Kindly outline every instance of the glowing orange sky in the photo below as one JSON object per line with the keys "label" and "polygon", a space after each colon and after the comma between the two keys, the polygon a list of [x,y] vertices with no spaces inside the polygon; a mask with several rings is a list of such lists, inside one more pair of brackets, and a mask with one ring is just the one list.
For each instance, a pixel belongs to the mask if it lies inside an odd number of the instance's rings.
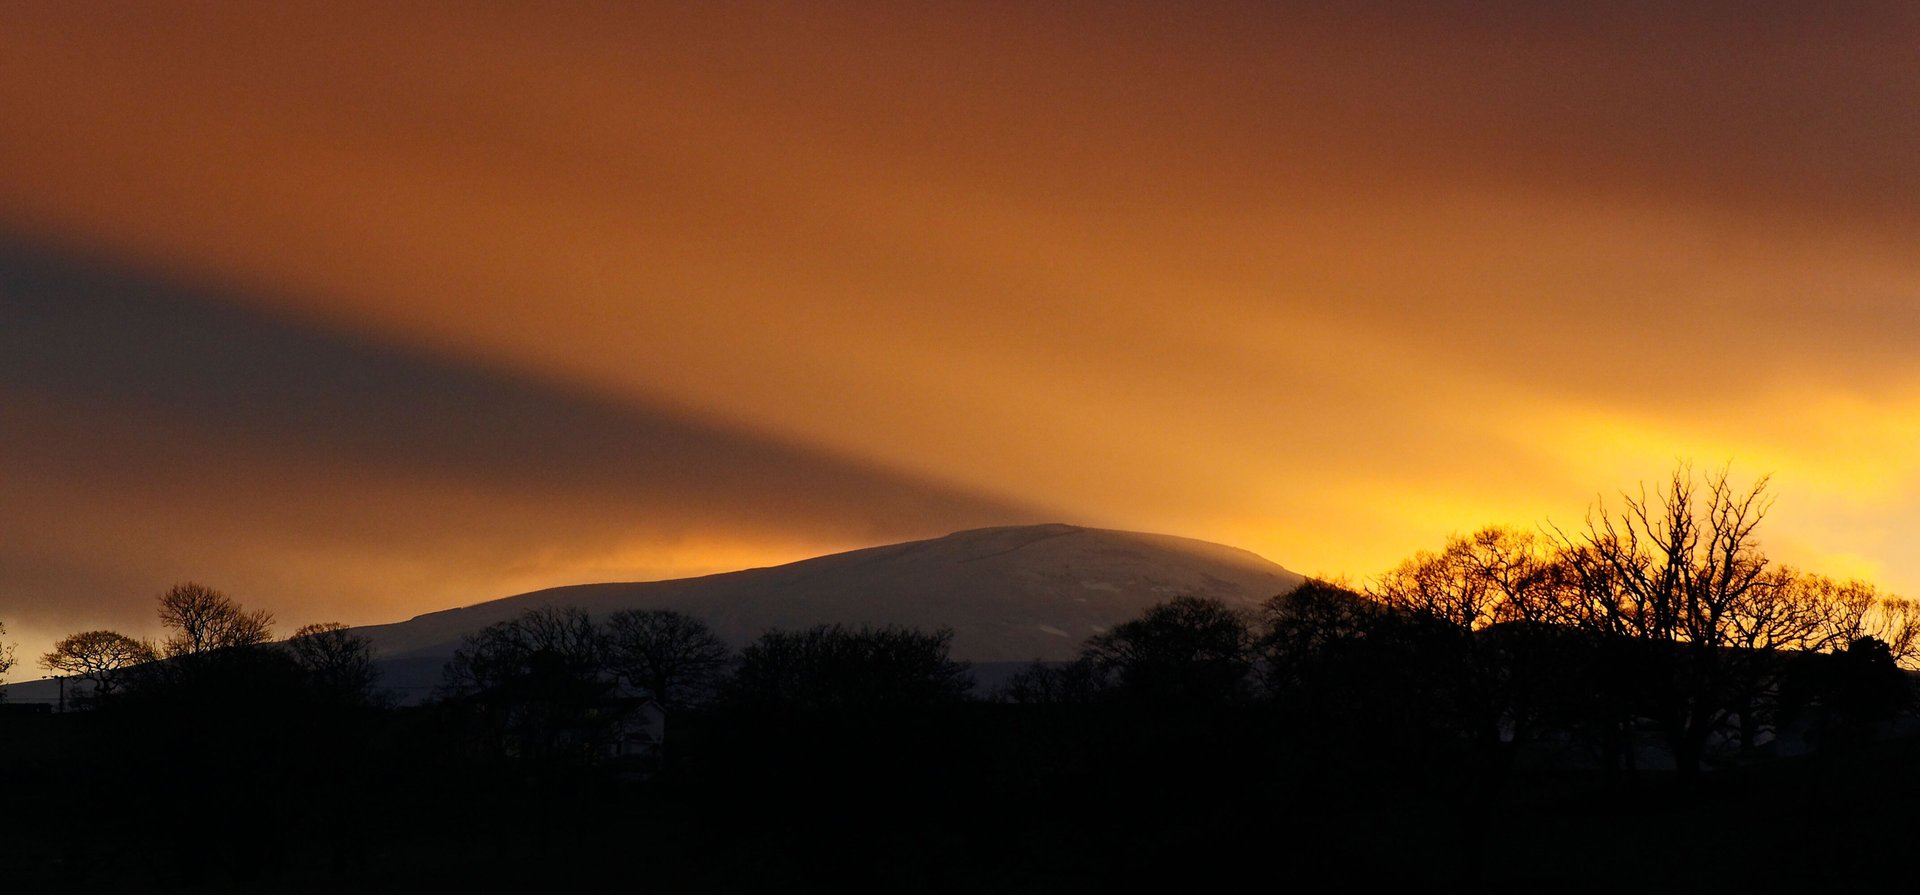
{"label": "glowing orange sky", "polygon": [[[152,593],[187,575],[225,585],[293,620],[379,621],[542,584],[715,570],[975,524],[1053,519],[1184,534],[1244,546],[1305,572],[1369,574],[1455,530],[1578,516],[1593,494],[1661,475],[1682,455],[1777,477],[1769,546],[1791,560],[1920,592],[1910,535],[1920,528],[1920,77],[1920,21],[1907,3],[1796,11],[1753,4],[1370,7],[1086,5],[444,6],[325,4],[278,10],[12,4],[0,14],[0,224],[18,249],[161,281],[247,320],[221,332],[294,331],[410,358],[410,376],[445,367],[544,389],[512,406],[587,400],[568,425],[670,426],[687,445],[608,485],[619,449],[582,450],[566,467],[522,475],[525,446],[438,465],[433,451],[484,437],[413,432],[402,460],[377,439],[352,450],[307,430],[385,431],[346,404],[299,418],[155,409],[126,389],[89,392],[44,371],[12,382],[0,524],[16,569],[0,568],[0,620],[40,633],[86,618],[137,627]],[[718,438],[733,458],[676,478]],[[148,458],[96,447],[102,441],[164,445]],[[59,583],[85,566],[87,588]]]}

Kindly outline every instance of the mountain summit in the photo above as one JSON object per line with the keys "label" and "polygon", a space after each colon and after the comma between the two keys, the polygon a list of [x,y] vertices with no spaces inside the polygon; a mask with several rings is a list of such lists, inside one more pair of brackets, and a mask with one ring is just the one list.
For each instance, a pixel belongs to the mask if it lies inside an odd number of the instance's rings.
{"label": "mountain summit", "polygon": [[388,663],[449,657],[466,634],[539,606],[578,606],[597,617],[623,609],[670,608],[700,617],[728,642],[741,646],[769,628],[801,628],[820,623],[889,624],[954,629],[953,657],[978,663],[1071,659],[1084,639],[1174,596],[1202,596],[1248,607],[1297,585],[1303,577],[1248,551],[1181,537],[1050,524],[968,530],[939,538],[850,551],[782,565],[678,580],[559,587],[420,616],[404,622],[361,629]]}

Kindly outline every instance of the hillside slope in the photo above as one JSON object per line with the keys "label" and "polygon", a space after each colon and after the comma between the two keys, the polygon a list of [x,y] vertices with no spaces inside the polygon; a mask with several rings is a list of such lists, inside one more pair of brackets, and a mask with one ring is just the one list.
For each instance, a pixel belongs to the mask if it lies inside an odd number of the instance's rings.
{"label": "hillside slope", "polygon": [[835,554],[779,566],[669,581],[580,585],[550,589],[421,616],[401,623],[361,628],[387,661],[449,656],[467,633],[537,606],[579,606],[596,616],[631,608],[673,608],[701,617],[732,644],[743,645],[770,627],[797,628],[823,622],[892,624],[954,628],[954,657],[979,663],[1070,659],[1084,639],[1165,599],[1182,595],[1209,597],[1248,607],[1296,585],[1302,577],[1251,552],[1186,538],[1053,524],[969,530],[942,537]]}

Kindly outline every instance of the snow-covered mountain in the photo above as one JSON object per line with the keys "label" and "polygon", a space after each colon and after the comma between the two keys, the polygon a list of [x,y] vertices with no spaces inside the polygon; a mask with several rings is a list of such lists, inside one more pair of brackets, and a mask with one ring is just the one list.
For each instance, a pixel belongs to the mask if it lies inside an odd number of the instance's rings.
{"label": "snow-covered mountain", "polygon": [[[598,618],[621,609],[670,608],[696,615],[737,648],[770,628],[798,629],[820,623],[889,624],[954,629],[953,657],[970,662],[983,689],[999,682],[1029,660],[1071,660],[1085,639],[1176,595],[1202,596],[1250,607],[1301,582],[1303,577],[1246,550],[1180,537],[1050,524],[962,531],[944,537],[845,552],[778,566],[667,581],[578,585],[548,589],[424,615],[402,622],[355,629],[373,641],[385,685],[406,701],[424,698],[439,684],[445,663],[471,632],[539,606],[579,606]],[[40,679],[5,686],[9,702],[56,702],[58,682]]]}
{"label": "snow-covered mountain", "polygon": [[891,623],[925,628],[952,627],[954,658],[983,663],[1070,659],[1086,638],[1176,595],[1203,596],[1249,606],[1296,586],[1303,577],[1248,551],[1187,538],[1049,524],[964,531],[939,538],[839,553],[779,566],[668,581],[579,585],[549,589],[358,630],[372,639],[378,654],[386,662],[412,664],[450,656],[466,634],[538,606],[579,606],[595,616],[632,608],[671,608],[698,616],[732,644],[743,645],[770,627],[799,628],[819,623]]}

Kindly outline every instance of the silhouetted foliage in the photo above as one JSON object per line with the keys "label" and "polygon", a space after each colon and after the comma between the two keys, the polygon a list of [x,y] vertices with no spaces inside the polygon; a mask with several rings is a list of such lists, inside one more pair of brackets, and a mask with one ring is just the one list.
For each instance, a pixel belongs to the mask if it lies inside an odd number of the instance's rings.
{"label": "silhouetted foliage", "polygon": [[997,695],[1002,701],[1031,705],[1086,705],[1100,700],[1112,686],[1109,673],[1087,658],[1083,657],[1068,663],[1049,663],[1037,660],[1013,675]]}
{"label": "silhouetted foliage", "polygon": [[74,634],[62,639],[41,660],[42,666],[57,674],[77,676],[92,683],[92,696],[101,697],[110,695],[119,687],[129,670],[158,659],[158,653],[150,643],[111,631],[99,630]]}
{"label": "silhouetted foliage", "polygon": [[1844,649],[1825,654],[1802,653],[1786,664],[1780,688],[1781,715],[1785,721],[1802,725],[1811,741],[1822,751],[1831,752],[1854,748],[1867,739],[1874,725],[1891,719],[1913,702],[1912,684],[1896,664],[1891,648],[1875,637],[1861,637],[1850,642]]}
{"label": "silhouetted foliage", "polygon": [[731,651],[703,622],[686,614],[670,610],[631,610],[612,613],[606,621],[603,649],[607,667],[629,684],[671,708],[701,704],[710,697],[731,656]]}
{"label": "silhouetted foliage", "polygon": [[274,617],[264,610],[247,611],[225,593],[189,582],[172,587],[159,597],[159,616],[161,624],[172,631],[164,646],[164,652],[167,657],[197,656],[218,650],[257,645],[268,642]]}
{"label": "silhouetted foliage", "polygon": [[1825,702],[1834,712],[1852,722],[1863,725],[1890,719],[1911,703],[1912,694],[1908,682],[1897,666],[1892,650],[1885,642],[1873,637],[1861,637],[1852,641],[1845,650],[1834,654],[1829,665],[1832,677]]}
{"label": "silhouetted foliage", "polygon": [[371,641],[350,631],[345,625],[338,623],[318,623],[302,626],[285,644],[306,675],[310,688],[322,701],[342,705],[365,705],[374,701],[379,672],[373,660]]}
{"label": "silhouetted foliage", "polygon": [[301,708],[308,704],[305,672],[288,652],[261,645],[228,648],[188,657],[167,657],[130,668],[122,678],[121,691],[130,696],[137,693],[145,698],[202,700],[212,706],[224,702],[258,701],[271,703],[278,708]]}
{"label": "silhouetted foliage", "polygon": [[1311,578],[1293,590],[1269,599],[1262,605],[1261,632],[1255,645],[1261,678],[1268,694],[1291,695],[1310,692],[1318,682],[1314,671],[1353,651],[1380,627],[1385,611],[1378,603],[1342,584]]}
{"label": "silhouetted foliage", "polygon": [[1141,617],[1123,623],[1089,640],[1082,655],[1091,665],[1114,676],[1116,686],[1128,696],[1152,701],[1209,703],[1232,701],[1247,696],[1252,660],[1253,637],[1246,618],[1219,601],[1192,597],[1179,597],[1148,609]]}
{"label": "silhouetted foliage", "polygon": [[490,625],[466,637],[447,668],[446,689],[456,696],[544,686],[570,686],[584,682],[599,683],[601,664],[598,635],[585,611],[575,608],[544,607],[527,611],[517,617]]}
{"label": "silhouetted foliage", "polygon": [[1458,737],[1473,750],[1490,779],[1503,778],[1516,752],[1545,728],[1567,675],[1564,661],[1569,655],[1561,638],[1566,578],[1550,543],[1532,533],[1492,526],[1468,536],[1451,538],[1439,553],[1420,553],[1387,573],[1368,591],[1399,621],[1395,629],[1403,647],[1402,656],[1422,681],[1435,732]]}
{"label": "silhouetted foliage", "polygon": [[837,625],[820,625],[800,631],[768,631],[743,650],[731,689],[737,703],[807,709],[937,705],[962,699],[972,687],[967,664],[949,659],[952,630],[928,632],[894,626],[847,628]]}
{"label": "silhouetted foliage", "polygon": [[[1870,860],[1904,846],[1902,822],[1920,787],[1920,739],[1909,735],[1913,605],[1860,582],[1840,582],[1768,563],[1746,522],[1763,502],[1714,480],[1676,497],[1671,491],[1632,501],[1624,517],[1557,540],[1490,527],[1417,555],[1363,589],[1315,579],[1245,615],[1215,601],[1176,598],[1091,640],[1078,662],[1029,665],[991,703],[966,700],[966,665],[950,660],[951,632],[829,626],[768,632],[747,649],[721,703],[676,714],[673,762],[604,760],[630,707],[615,678],[690,703],[723,652],[699,623],[673,613],[633,613],[597,628],[582,610],[540,609],[473,633],[447,668],[446,699],[419,707],[379,704],[342,710],[329,679],[361,684],[367,644],[336,624],[302,629],[281,648],[215,648],[129,668],[95,712],[15,713],[0,731],[0,786],[25,817],[69,818],[77,806],[111,805],[113,821],[74,830],[28,824],[9,848],[9,879],[43,887],[271,891],[323,888],[595,889],[610,871],[670,891],[1122,891],[1168,881],[1181,888],[1223,889],[1277,868],[1369,888],[1501,889],[1569,878],[1607,887],[1830,888],[1861,872],[1903,873],[1903,865]],[[124,823],[126,804],[164,806],[165,823]],[[1696,776],[1673,738],[1699,732]]]}
{"label": "silhouetted foliage", "polygon": [[610,699],[613,683],[603,666],[600,635],[585,612],[576,608],[548,607],[530,610],[467,636],[446,669],[444,693],[464,704],[478,708],[488,741],[509,754],[530,758],[590,761],[603,750],[619,719]]}
{"label": "silhouetted foliage", "polygon": [[[13,644],[0,643],[0,683],[4,683],[6,675],[16,663]],[[0,622],[0,636],[4,636],[6,632],[4,622]],[[0,699],[4,699],[4,691],[0,691]]]}

